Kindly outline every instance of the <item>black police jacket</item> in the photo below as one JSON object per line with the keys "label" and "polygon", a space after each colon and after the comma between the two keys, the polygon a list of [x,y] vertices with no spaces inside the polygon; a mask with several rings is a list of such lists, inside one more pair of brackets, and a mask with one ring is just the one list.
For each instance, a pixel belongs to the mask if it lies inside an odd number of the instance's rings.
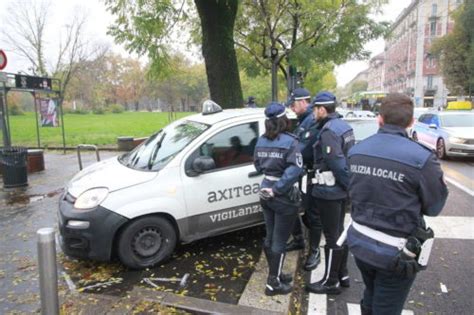
{"label": "black police jacket", "polygon": [[308,106],[307,111],[300,116],[298,116],[298,124],[294,132],[294,134],[298,137],[299,143],[299,148],[303,157],[303,164],[309,169],[311,169],[313,164],[313,146],[317,139],[319,133],[318,126],[311,107]]}
{"label": "black police jacket", "polygon": [[[354,221],[392,236],[405,238],[417,228],[423,225],[423,215],[434,216],[438,215],[444,206],[448,195],[447,189],[439,162],[433,152],[408,138],[405,129],[397,126],[387,124],[379,129],[378,133],[356,144],[350,151],[348,157],[350,172],[349,194],[352,205],[351,217]],[[371,239],[351,227],[348,232],[348,244],[353,254],[358,258],[372,265],[382,268],[387,269],[399,249],[381,243]]]}
{"label": "black police jacket", "polygon": [[319,185],[320,184],[313,185],[312,192],[312,196],[320,199],[329,200],[338,200],[347,198],[347,187],[349,183],[349,172],[346,158],[349,150],[355,144],[355,137],[351,126],[344,121],[340,119],[338,113],[331,113],[319,123],[320,131],[313,148],[314,159],[313,168],[322,172],[327,171],[332,171],[336,181],[335,186]]}

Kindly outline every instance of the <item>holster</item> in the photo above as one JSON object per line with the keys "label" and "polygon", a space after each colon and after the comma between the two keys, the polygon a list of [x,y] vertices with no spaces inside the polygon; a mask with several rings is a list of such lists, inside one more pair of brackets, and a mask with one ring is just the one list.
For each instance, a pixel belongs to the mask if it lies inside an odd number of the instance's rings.
{"label": "holster", "polygon": [[421,247],[420,251],[417,256],[417,260],[423,270],[426,268],[429,260],[434,239],[434,231],[430,228],[425,228],[419,227],[415,230],[414,235],[421,243]]}

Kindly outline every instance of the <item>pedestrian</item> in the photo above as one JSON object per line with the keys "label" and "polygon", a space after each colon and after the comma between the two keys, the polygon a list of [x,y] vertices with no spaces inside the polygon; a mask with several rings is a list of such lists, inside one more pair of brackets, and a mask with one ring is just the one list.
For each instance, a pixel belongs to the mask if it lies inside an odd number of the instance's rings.
{"label": "pedestrian", "polygon": [[[303,157],[303,163],[306,175],[305,179],[300,180],[300,188],[302,191],[303,206],[309,229],[309,251],[304,266],[305,270],[310,271],[316,268],[320,262],[320,252],[319,248],[322,228],[318,211],[314,206],[310,197],[311,185],[312,187],[311,179],[314,175],[313,164],[313,146],[319,133],[318,126],[310,105],[311,101],[311,96],[309,91],[303,88],[297,88],[291,94],[286,104],[297,116],[298,122],[294,134],[298,137],[300,150]],[[286,251],[300,250],[305,248],[302,224],[299,216],[295,223],[292,240],[287,244]]]}
{"label": "pedestrian", "polygon": [[348,249],[346,245],[338,246],[337,241],[342,229],[344,213],[344,204],[347,197],[347,189],[349,182],[349,173],[347,165],[347,153],[354,144],[355,140],[352,128],[344,121],[340,119],[338,114],[335,110],[336,106],[336,98],[332,93],[324,91],[317,94],[312,103],[314,114],[319,124],[320,132],[314,147],[314,162],[315,176],[313,180],[312,196],[315,206],[319,211],[324,234],[326,239],[325,252],[325,272],[323,277],[320,281],[306,285],[308,291],[319,294],[338,294],[342,292],[340,286],[349,287],[350,283],[346,265],[347,263]]}
{"label": "pedestrian", "polygon": [[296,137],[288,132],[291,124],[286,115],[285,106],[272,101],[265,109],[265,133],[258,139],[254,154],[254,164],[257,171],[265,175],[261,184],[260,199],[266,227],[266,235],[264,243],[264,252],[267,259],[269,270],[265,293],[266,295],[289,294],[292,290],[291,282],[292,277],[281,272],[285,256],[285,247],[298,214],[299,202],[299,190],[294,185],[302,173],[303,162]]}
{"label": "pedestrian", "polygon": [[448,193],[439,161],[431,150],[409,139],[406,131],[413,123],[413,103],[408,96],[401,94],[389,94],[382,102],[378,119],[379,129],[377,133],[354,146],[349,153],[350,181],[349,192],[352,204],[352,223],[347,232],[347,242],[362,276],[365,286],[361,307],[362,314],[400,314],[417,273],[428,261],[418,260],[420,245],[427,239],[433,239],[433,232],[424,225],[423,215],[435,216],[440,213],[446,201]]}
{"label": "pedestrian", "polygon": [[257,108],[257,106],[255,102],[255,97],[253,96],[249,96],[246,104],[246,107],[251,108]]}

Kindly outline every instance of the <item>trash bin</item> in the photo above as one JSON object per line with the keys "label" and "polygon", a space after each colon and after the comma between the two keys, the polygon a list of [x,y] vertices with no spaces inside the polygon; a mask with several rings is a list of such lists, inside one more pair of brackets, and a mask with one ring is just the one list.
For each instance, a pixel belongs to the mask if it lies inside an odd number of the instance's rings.
{"label": "trash bin", "polygon": [[132,137],[120,136],[122,137],[117,137],[117,143],[119,152],[120,151],[131,151],[134,147],[134,138]]}
{"label": "trash bin", "polygon": [[26,186],[28,185],[27,174],[27,148],[23,147],[12,147],[8,148],[0,148],[0,163],[2,170],[4,186],[6,188],[10,188]]}

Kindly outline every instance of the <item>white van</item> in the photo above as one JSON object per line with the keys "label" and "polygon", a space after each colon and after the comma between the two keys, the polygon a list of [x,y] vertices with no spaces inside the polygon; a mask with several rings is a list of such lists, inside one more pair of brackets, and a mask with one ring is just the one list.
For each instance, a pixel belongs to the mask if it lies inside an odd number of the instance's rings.
{"label": "white van", "polygon": [[203,106],[203,113],[189,116],[172,123],[156,133],[131,152],[97,163],[79,172],[68,184],[59,204],[59,226],[61,247],[66,255],[101,260],[109,260],[116,255],[129,268],[143,268],[152,266],[167,258],[173,251],[178,242],[188,243],[195,240],[264,223],[258,197],[261,175],[249,177],[249,173],[256,172],[253,163],[253,152],[258,136],[264,132],[264,109],[235,109],[222,111],[217,104],[207,101]]}
{"label": "white van", "polygon": [[[259,186],[263,176],[254,173],[253,152],[258,136],[264,133],[264,111],[260,108],[250,108],[222,110],[217,104],[207,100],[203,106],[203,113],[186,117],[167,126],[153,135],[145,142],[129,153],[97,163],[79,172],[68,184],[59,204],[59,219],[60,245],[67,255],[98,260],[109,260],[116,255],[127,266],[133,268],[146,268],[159,263],[170,255],[178,242],[186,243],[199,239],[257,225],[263,223],[263,216],[258,197]],[[360,140],[376,132],[377,126],[375,119],[348,119],[355,132],[356,140]]]}

